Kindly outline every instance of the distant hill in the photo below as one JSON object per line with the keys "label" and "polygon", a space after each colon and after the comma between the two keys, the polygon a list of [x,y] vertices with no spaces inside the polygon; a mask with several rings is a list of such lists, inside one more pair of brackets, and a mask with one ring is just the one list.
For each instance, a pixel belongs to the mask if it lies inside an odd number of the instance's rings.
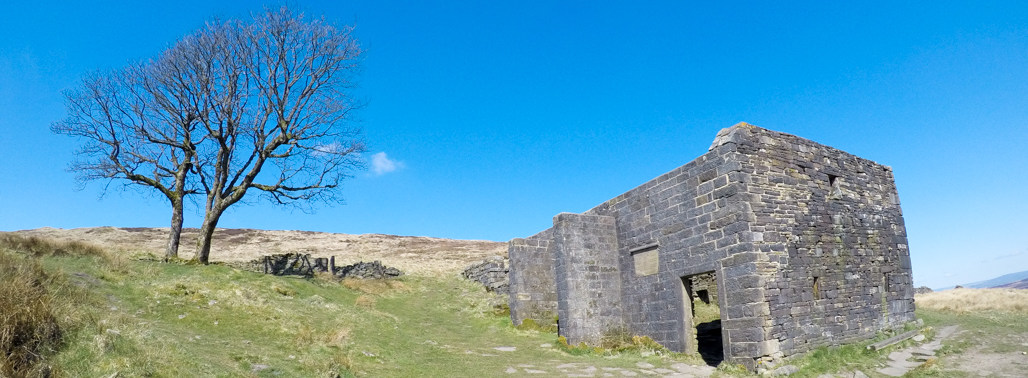
{"label": "distant hill", "polygon": [[1028,279],[1024,279],[1022,280],[1013,282],[997,286],[994,287],[996,288],[1005,288],[1024,289],[1028,289]]}
{"label": "distant hill", "polygon": [[1018,288],[1028,288],[1028,270],[1004,275],[988,280],[960,285],[967,288],[993,288],[997,287]]}
{"label": "distant hill", "polygon": [[[359,261],[379,261],[408,273],[451,274],[461,271],[466,266],[492,256],[506,256],[508,243],[477,240],[458,240],[427,237],[372,234],[355,235],[302,231],[286,231],[220,228],[215,231],[211,261],[230,262],[248,261],[264,255],[292,252],[310,254],[314,257],[336,257],[340,264],[350,264]],[[44,228],[14,232],[25,237],[39,237],[63,241],[78,241],[135,252],[147,252],[157,255],[163,254],[168,235],[169,228],[129,228],[98,227],[69,229]],[[180,257],[190,259],[195,253],[198,230],[194,228],[183,229]]]}

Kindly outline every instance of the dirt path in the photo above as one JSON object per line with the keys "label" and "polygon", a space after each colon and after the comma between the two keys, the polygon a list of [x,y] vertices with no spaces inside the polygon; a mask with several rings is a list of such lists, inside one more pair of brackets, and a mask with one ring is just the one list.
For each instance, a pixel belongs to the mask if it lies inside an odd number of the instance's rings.
{"label": "dirt path", "polygon": [[1020,378],[1028,376],[1028,351],[1028,334],[1013,334],[1004,336],[1018,341],[1021,347],[1021,351],[996,351],[994,347],[986,343],[979,344],[961,353],[948,358],[947,365],[955,369],[966,373],[970,376],[993,377],[1013,377]]}
{"label": "dirt path", "polygon": [[[710,366],[704,366],[692,365],[680,362],[662,363],[636,362],[634,367],[612,366],[604,366],[596,363],[574,362],[564,359],[556,358],[529,364],[523,363],[513,363],[505,368],[503,372],[511,376],[530,376],[535,375],[544,376],[589,377],[630,377],[639,376],[662,377],[707,377],[712,375],[716,369]],[[519,358],[517,347],[499,346],[483,351],[475,352],[467,351],[488,358],[503,358],[515,361],[527,359]],[[555,357],[560,357],[560,352],[554,350],[551,344],[540,344],[539,348],[553,350]]]}
{"label": "dirt path", "polygon": [[[899,350],[894,351],[890,353],[885,367],[877,369],[878,372],[888,376],[898,377],[902,376],[911,370],[921,366],[927,362],[937,360],[936,351],[942,348],[942,341],[954,335],[958,329],[957,325],[942,327],[937,333],[935,338],[929,342]],[[922,339],[925,336],[919,335]]]}

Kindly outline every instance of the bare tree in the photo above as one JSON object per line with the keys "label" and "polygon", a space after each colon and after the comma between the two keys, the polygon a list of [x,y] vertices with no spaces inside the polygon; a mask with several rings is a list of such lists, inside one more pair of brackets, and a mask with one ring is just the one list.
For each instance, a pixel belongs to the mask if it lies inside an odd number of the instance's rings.
{"label": "bare tree", "polygon": [[213,22],[177,43],[154,60],[113,73],[92,75],[84,79],[81,89],[67,93],[69,117],[52,125],[53,132],[81,137],[87,142],[79,153],[81,160],[73,166],[84,181],[95,179],[122,180],[156,189],[171,201],[173,211],[172,228],[166,257],[177,256],[185,195],[198,193],[206,196],[196,260],[208,263],[213,233],[226,209],[242,200],[252,188],[279,204],[300,204],[315,201],[335,201],[338,186],[352,169],[363,167],[359,156],[364,150],[359,131],[347,127],[351,113],[357,106],[350,94],[361,51],[349,27],[338,28],[320,19],[309,19],[284,7],[255,15],[251,21]]}
{"label": "bare tree", "polygon": [[69,168],[77,173],[81,184],[93,180],[119,181],[151,188],[168,199],[172,208],[171,228],[164,259],[177,257],[183,221],[183,205],[186,195],[198,192],[188,184],[195,159],[195,134],[199,125],[197,118],[200,93],[192,78],[200,74],[197,66],[182,57],[197,54],[191,37],[161,54],[157,59],[111,72],[99,72],[86,76],[79,87],[65,93],[68,117],[50,126],[55,133],[79,137],[85,142],[78,152],[79,159]]}
{"label": "bare tree", "polygon": [[201,226],[196,260],[208,263],[213,233],[221,217],[229,207],[241,201],[250,189],[256,189],[275,202],[282,204],[319,200],[336,201],[336,189],[350,170],[362,166],[358,155],[365,150],[357,130],[346,127],[355,104],[350,94],[361,51],[349,27],[337,28],[320,19],[309,19],[283,8],[263,12],[250,22],[232,22],[212,34],[211,42],[220,56],[208,84],[207,111],[199,120],[210,143],[204,145],[196,156],[198,178],[206,195],[204,220]]}

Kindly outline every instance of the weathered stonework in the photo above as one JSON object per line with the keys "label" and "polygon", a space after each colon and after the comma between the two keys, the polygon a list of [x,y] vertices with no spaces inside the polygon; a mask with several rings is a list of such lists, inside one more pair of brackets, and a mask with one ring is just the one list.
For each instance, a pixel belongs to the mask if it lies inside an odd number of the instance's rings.
{"label": "weathered stonework", "polygon": [[742,123],[720,131],[707,154],[581,214],[562,213],[554,218],[554,227],[528,238],[509,242],[511,315],[515,325],[527,319],[551,323],[555,313],[559,314],[558,331],[572,343],[595,343],[606,332],[622,326],[635,334],[649,336],[669,349],[680,351],[697,350],[689,299],[703,290],[720,306],[724,359],[755,369],[762,364],[815,348],[873,337],[876,332],[914,319],[913,290],[906,234],[891,168],[802,138]]}
{"label": "weathered stonework", "polygon": [[483,285],[487,292],[491,292],[505,296],[509,294],[509,282],[508,278],[509,270],[507,269],[503,258],[499,256],[492,256],[478,263],[473,264],[469,266],[462,272],[462,276],[467,279],[477,282]]}

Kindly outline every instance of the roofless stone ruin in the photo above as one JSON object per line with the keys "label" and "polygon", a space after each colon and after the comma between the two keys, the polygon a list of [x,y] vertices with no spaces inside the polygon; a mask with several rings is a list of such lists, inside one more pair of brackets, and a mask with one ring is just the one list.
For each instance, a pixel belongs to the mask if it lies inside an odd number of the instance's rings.
{"label": "roofless stone ruin", "polygon": [[[799,137],[742,123],[720,131],[706,154],[583,213],[561,213],[553,218],[553,227],[527,238],[512,239],[509,244],[511,318],[516,325],[529,318],[540,324],[558,321],[558,332],[570,342],[597,345],[606,333],[621,329],[649,337],[671,350],[683,352],[715,348],[723,359],[755,370],[775,364],[783,358],[819,347],[867,339],[880,331],[914,320],[913,288],[905,228],[891,168]],[[694,297],[717,304],[720,315],[720,339],[700,336],[693,321]]]}

